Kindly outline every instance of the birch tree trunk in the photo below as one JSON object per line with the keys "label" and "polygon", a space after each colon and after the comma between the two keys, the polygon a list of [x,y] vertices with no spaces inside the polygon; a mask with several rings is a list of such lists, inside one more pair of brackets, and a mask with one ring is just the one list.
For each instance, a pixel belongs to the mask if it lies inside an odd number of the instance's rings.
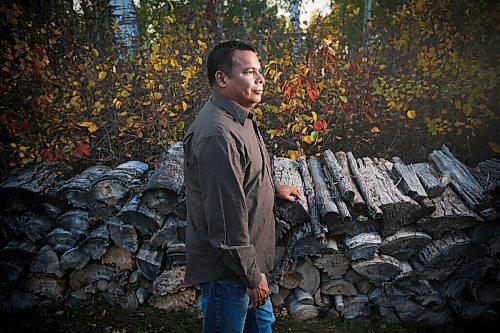
{"label": "birch tree trunk", "polygon": [[301,0],[291,0],[290,3],[291,22],[294,33],[294,41],[295,41],[293,49],[294,61],[297,61],[302,48],[302,44],[300,24],[300,10]]}
{"label": "birch tree trunk", "polygon": [[115,33],[115,37],[120,44],[122,44],[129,53],[136,54],[138,47],[136,40],[138,36],[136,13],[134,4],[134,0],[110,0],[110,6],[112,11],[112,15],[116,18],[119,28]]}

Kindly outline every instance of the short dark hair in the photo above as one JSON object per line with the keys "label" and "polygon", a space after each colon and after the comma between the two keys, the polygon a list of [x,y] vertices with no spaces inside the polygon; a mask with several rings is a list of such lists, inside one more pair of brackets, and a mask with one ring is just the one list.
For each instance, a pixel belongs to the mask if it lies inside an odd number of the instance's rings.
{"label": "short dark hair", "polygon": [[228,41],[223,43],[216,45],[210,53],[207,60],[207,71],[209,83],[211,87],[215,85],[215,74],[217,71],[221,71],[230,77],[232,71],[233,59],[233,55],[236,50],[247,50],[256,53],[256,48],[249,44],[241,41]]}

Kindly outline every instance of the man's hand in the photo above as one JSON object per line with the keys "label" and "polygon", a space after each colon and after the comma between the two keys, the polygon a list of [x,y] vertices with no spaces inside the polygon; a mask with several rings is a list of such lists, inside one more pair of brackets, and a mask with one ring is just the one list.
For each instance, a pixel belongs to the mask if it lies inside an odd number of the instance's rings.
{"label": "man's hand", "polygon": [[256,308],[262,306],[266,301],[269,296],[269,289],[267,281],[265,274],[261,273],[262,278],[260,283],[256,288],[252,289],[247,289],[247,292],[250,298],[250,308]]}
{"label": "man's hand", "polygon": [[299,197],[300,199],[302,195],[299,189],[295,187],[287,185],[276,184],[275,188],[276,190],[276,196],[279,198],[293,202],[296,201]]}

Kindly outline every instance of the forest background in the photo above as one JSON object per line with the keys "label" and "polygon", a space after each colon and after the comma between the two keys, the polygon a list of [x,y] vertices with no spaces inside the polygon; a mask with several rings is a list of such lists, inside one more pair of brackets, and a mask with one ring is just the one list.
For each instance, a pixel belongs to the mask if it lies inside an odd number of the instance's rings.
{"label": "forest background", "polygon": [[308,22],[300,22],[300,10],[308,0],[275,1],[257,0],[179,0],[175,1],[141,0],[83,0],[75,2],[60,0],[19,0],[1,4],[0,81],[0,166],[2,174],[26,165],[63,160],[71,163],[80,171],[89,165],[102,164],[115,165],[134,158],[157,166],[167,145],[179,140],[210,93],[206,77],[205,60],[210,49],[222,40],[240,39],[256,45],[267,82],[263,102],[254,110],[271,154],[292,157],[320,154],[325,149],[352,151],[355,156],[400,156],[406,163],[425,160],[429,152],[444,143],[467,164],[474,164],[488,157],[500,157],[498,85],[499,3],[493,0],[396,0],[392,1],[350,0],[327,1],[329,11],[311,13]]}

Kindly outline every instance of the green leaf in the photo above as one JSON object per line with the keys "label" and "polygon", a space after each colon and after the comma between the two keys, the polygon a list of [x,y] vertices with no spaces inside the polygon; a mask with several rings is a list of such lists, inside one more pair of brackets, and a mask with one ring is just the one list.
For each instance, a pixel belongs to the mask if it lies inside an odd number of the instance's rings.
{"label": "green leaf", "polygon": [[341,96],[340,99],[345,103],[347,103],[348,100],[346,96]]}
{"label": "green leaf", "polygon": [[312,137],[310,138],[314,141],[316,141],[318,139],[319,133],[317,131],[313,131],[310,136]]}

